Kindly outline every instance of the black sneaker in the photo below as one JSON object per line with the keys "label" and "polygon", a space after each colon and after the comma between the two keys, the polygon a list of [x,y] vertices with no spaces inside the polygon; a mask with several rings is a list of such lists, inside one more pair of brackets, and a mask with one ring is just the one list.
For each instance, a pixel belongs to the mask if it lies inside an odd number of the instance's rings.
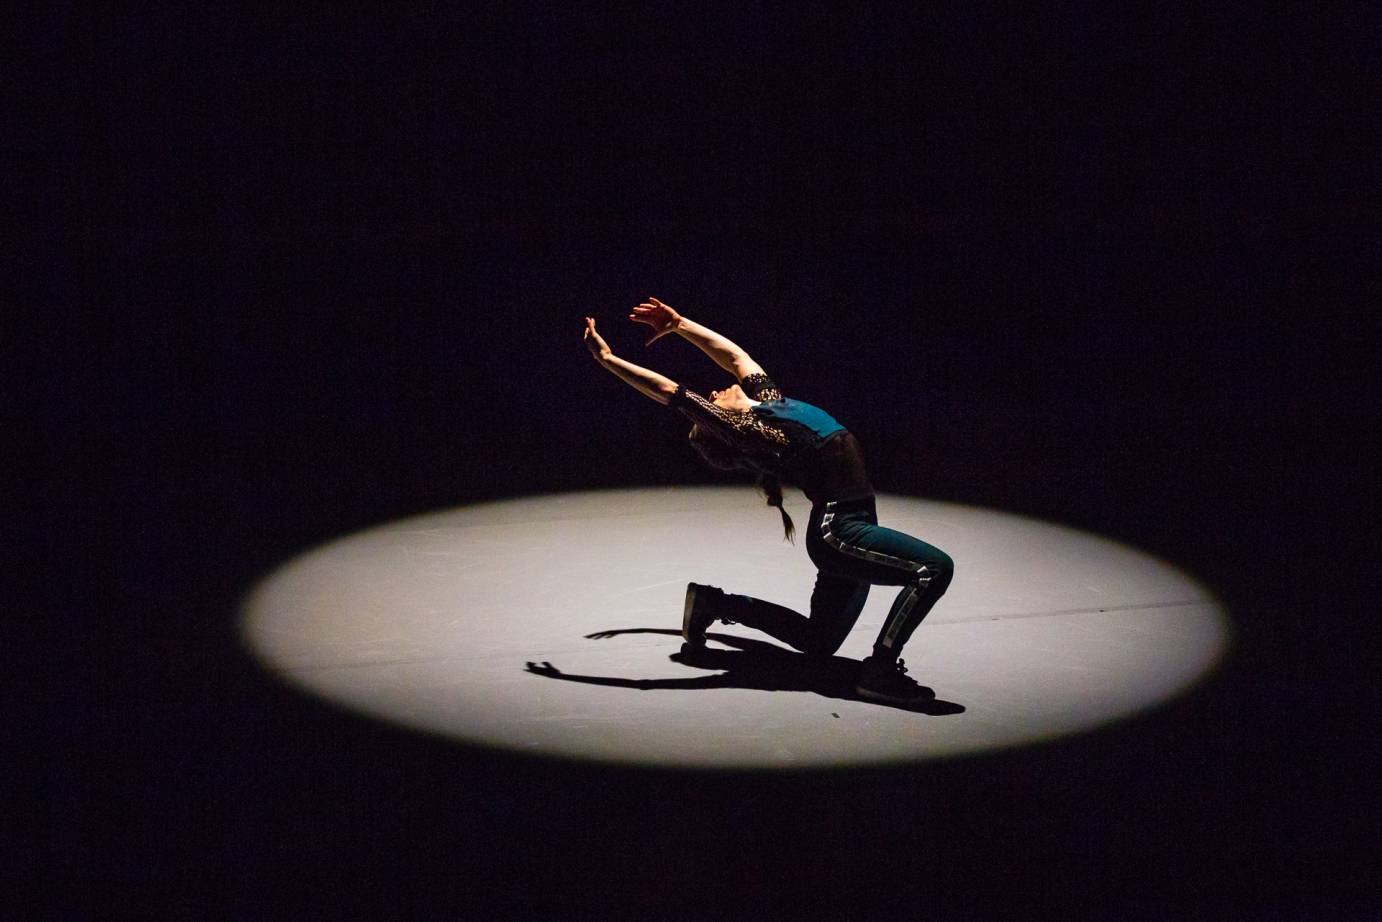
{"label": "black sneaker", "polygon": [[903,660],[889,661],[869,657],[863,661],[862,667],[856,686],[856,691],[862,698],[905,706],[935,699],[934,691],[905,676],[907,669]]}
{"label": "black sneaker", "polygon": [[688,582],[685,598],[682,633],[685,642],[694,647],[704,646],[706,631],[716,618],[710,611],[713,600],[723,597],[724,593],[719,588]]}

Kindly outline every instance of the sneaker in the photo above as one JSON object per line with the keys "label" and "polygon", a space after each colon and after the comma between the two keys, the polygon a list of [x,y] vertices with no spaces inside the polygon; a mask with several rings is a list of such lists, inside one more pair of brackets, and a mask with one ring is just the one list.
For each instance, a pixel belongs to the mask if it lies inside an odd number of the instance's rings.
{"label": "sneaker", "polygon": [[686,644],[696,647],[704,646],[707,628],[714,622],[715,617],[710,610],[711,604],[716,597],[723,597],[723,593],[719,588],[688,582],[685,598],[682,633]]}
{"label": "sneaker", "polygon": [[866,699],[904,706],[934,699],[934,691],[905,676],[907,669],[903,660],[889,661],[870,657],[864,660],[856,686],[856,692]]}

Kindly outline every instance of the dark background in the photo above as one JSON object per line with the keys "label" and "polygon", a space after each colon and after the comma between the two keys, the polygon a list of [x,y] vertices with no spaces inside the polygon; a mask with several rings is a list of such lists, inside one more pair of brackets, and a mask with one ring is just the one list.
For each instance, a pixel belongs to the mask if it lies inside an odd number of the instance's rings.
{"label": "dark background", "polygon": [[[410,916],[428,912],[734,916],[897,911],[906,917],[1059,909],[1095,914],[1246,909],[1296,918],[1374,904],[1364,798],[1376,750],[1374,695],[1357,685],[1356,651],[1373,636],[1375,476],[1367,448],[1378,324],[1350,304],[1344,267],[1379,256],[1362,173],[1379,139],[1363,112],[1358,42],[1376,15],[1325,21],[1254,8],[1116,10],[1104,4],[908,13],[866,4],[740,5],[732,11],[391,8],[374,14],[299,5],[266,14],[181,10],[99,21],[70,6],[22,27],[15,127],[4,144],[7,204],[29,233],[5,256],[15,305],[30,306],[15,369],[37,390],[12,413],[40,427],[39,464],[17,502],[43,526],[15,572],[37,577],[56,633],[38,789],[43,829],[21,865],[62,917]],[[889,771],[765,776],[686,775],[516,760],[366,721],[289,690],[253,662],[234,637],[237,600],[256,579],[301,549],[367,525],[480,499],[601,486],[718,482],[681,443],[685,426],[595,367],[580,344],[581,316],[593,313],[616,351],[698,388],[720,385],[702,356],[672,340],[645,352],[626,309],[651,294],[739,340],[793,393],[829,408],[864,440],[878,489],[1003,508],[1098,531],[1175,561],[1223,598],[1235,623],[1235,652],[1196,692],[1130,723],[1032,749]]]}

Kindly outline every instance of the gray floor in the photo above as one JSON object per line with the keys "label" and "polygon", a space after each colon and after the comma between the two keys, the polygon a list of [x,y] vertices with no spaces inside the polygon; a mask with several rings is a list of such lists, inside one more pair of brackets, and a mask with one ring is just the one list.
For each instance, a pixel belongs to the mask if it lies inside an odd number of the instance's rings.
{"label": "gray floor", "polygon": [[[1213,667],[1228,645],[1228,620],[1210,592],[1156,557],[1093,535],[996,511],[889,495],[879,496],[879,521],[945,548],[957,562],[956,581],[903,653],[913,677],[935,690],[937,701],[921,713],[879,706],[852,697],[848,662],[814,673],[798,655],[743,626],[716,626],[706,653],[681,659],[680,620],[685,583],[695,579],[805,611],[815,573],[802,547],[782,543],[777,516],[747,487],[624,490],[535,497],[451,510],[390,524],[333,542],[287,563],[260,583],[244,601],[244,639],[266,666],[313,693],[369,715],[477,744],[558,757],[681,767],[794,767],[896,763],[1014,746],[1081,732],[1135,713],[1182,691]],[[840,658],[865,657],[896,590],[877,586]],[[789,499],[789,510],[804,528],[808,508]]]}

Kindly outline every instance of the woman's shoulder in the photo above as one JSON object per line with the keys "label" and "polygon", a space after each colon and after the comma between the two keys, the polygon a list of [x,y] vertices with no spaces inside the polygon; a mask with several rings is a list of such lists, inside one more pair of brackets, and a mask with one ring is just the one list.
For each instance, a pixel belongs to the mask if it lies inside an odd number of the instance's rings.
{"label": "woman's shoulder", "polygon": [[765,372],[756,372],[744,376],[739,383],[741,387],[750,399],[762,402],[768,402],[784,399],[782,392],[773,380]]}

